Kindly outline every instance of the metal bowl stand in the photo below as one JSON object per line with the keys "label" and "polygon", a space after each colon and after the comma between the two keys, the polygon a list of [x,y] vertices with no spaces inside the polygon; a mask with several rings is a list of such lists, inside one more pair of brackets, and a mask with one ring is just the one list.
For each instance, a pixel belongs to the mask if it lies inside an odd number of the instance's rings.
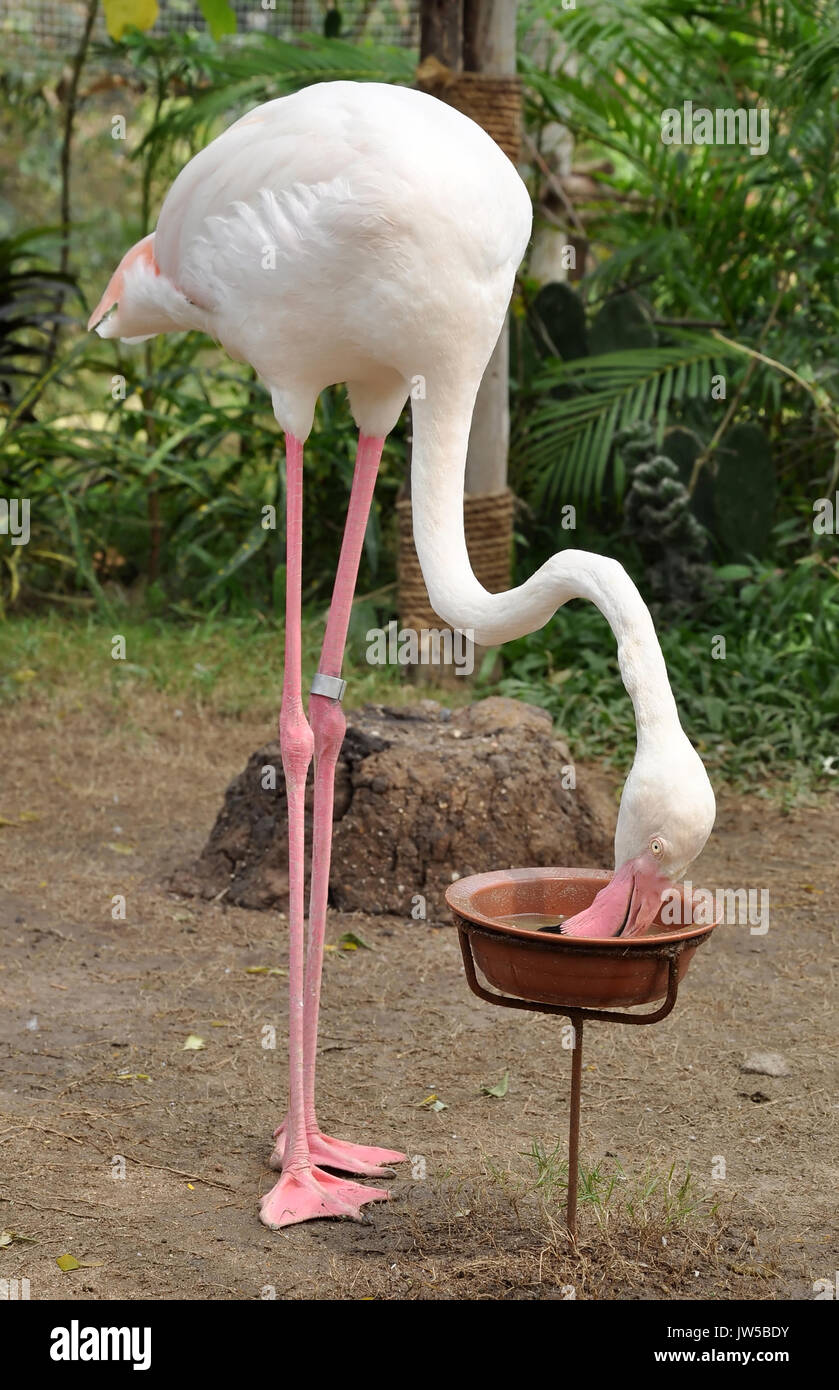
{"label": "metal bowl stand", "polygon": [[[668,978],[666,996],[658,1008],[646,1014],[532,1001],[487,990],[478,980],[471,944],[471,936],[476,933],[496,940],[498,934],[455,915],[467,981],[473,993],[486,1002],[502,1007],[567,1017],[571,1022],[574,1032],[572,1056],[568,1158],[568,1191],[566,1211],[566,1222],[572,1240],[577,1241],[577,1213],[583,1026],[585,1021],[641,1026],[657,1023],[669,1015],[675,1005],[678,989],[678,959],[686,945],[694,947],[704,943],[710,934],[690,940],[666,944],[645,953],[668,962]],[[605,948],[581,943],[574,948],[577,953],[613,959],[613,947]],[[519,945],[544,949],[544,943],[538,943],[522,938]]]}

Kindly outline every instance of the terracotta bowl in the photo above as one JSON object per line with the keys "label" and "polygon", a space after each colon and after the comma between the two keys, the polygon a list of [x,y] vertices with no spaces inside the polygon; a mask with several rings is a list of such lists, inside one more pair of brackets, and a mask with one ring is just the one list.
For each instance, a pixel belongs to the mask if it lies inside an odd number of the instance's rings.
{"label": "terracotta bowl", "polygon": [[698,946],[709,937],[713,925],[667,927],[657,917],[649,934],[633,938],[576,938],[508,925],[498,919],[534,913],[549,917],[570,916],[589,906],[600,889],[613,877],[610,871],[563,868],[539,868],[498,871],[462,878],[448,888],[445,895],[460,931],[468,934],[475,963],[491,986],[506,994],[536,1002],[595,1008],[611,1008],[647,1003],[662,999],[667,994],[669,949],[677,944],[678,978],[681,982]]}

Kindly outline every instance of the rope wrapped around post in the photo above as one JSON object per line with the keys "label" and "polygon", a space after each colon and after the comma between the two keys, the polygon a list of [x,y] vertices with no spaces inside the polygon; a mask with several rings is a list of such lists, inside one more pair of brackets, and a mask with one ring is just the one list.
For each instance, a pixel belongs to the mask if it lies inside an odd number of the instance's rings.
{"label": "rope wrapped around post", "polygon": [[[509,488],[499,492],[481,495],[465,495],[464,500],[464,517],[467,548],[474,573],[484,587],[493,592],[502,592],[510,586],[510,563],[512,544],[514,498]],[[400,618],[403,627],[420,631],[424,629],[441,629],[445,626],[431,607],[413,541],[411,498],[401,498],[396,503],[399,542],[398,547],[398,575]],[[505,547],[500,541],[505,535],[509,540]]]}
{"label": "rope wrapped around post", "polygon": [[425,59],[417,70],[417,83],[418,87],[459,110],[478,124],[492,137],[514,164],[519,163],[521,136],[522,100],[520,79],[515,75],[500,75],[471,72],[455,72],[433,57]]}

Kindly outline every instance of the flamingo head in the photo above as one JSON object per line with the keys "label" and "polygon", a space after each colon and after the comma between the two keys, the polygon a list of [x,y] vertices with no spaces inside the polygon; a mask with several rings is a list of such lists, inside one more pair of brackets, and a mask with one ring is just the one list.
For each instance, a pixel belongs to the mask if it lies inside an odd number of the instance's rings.
{"label": "flamingo head", "polygon": [[102,297],[90,317],[87,327],[103,338],[118,338],[127,343],[139,343],[159,333],[193,327],[206,328],[206,313],[198,305],[187,299],[161,271],[155,257],[155,233],[150,233],[127,252],[114,272]]}
{"label": "flamingo head", "polygon": [[598,893],[590,907],[579,913],[563,925],[562,935],[591,938],[640,935],[654,922],[665,891],[682,878],[707,841],[715,820],[715,799],[704,765],[680,727],[672,737],[652,748],[639,749],[622,794],[615,839],[615,874],[607,886]]}

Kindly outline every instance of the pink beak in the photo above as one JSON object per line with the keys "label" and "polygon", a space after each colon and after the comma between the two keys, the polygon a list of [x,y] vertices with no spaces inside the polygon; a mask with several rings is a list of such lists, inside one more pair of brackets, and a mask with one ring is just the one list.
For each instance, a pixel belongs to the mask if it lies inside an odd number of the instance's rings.
{"label": "pink beak", "polygon": [[615,873],[609,884],[598,893],[590,907],[577,914],[562,925],[562,935],[582,938],[629,937],[641,935],[653,922],[658,912],[665,889],[670,886],[670,880],[660,873],[650,854],[644,854],[635,859],[626,861]]}

